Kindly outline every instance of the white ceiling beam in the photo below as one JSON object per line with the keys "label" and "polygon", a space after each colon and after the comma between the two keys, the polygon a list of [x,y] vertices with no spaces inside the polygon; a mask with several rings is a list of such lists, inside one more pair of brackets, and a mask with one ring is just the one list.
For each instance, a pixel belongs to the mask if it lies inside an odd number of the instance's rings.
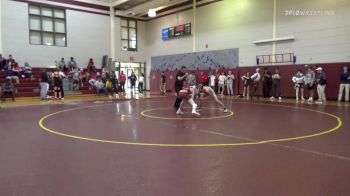
{"label": "white ceiling beam", "polygon": [[114,7],[120,5],[129,1],[131,0],[113,0],[115,1],[111,1],[111,6]]}

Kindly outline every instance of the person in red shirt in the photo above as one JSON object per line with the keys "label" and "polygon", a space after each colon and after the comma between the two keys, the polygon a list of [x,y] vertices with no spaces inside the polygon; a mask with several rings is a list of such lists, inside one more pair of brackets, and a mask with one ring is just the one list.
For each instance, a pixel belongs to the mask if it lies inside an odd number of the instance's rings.
{"label": "person in red shirt", "polygon": [[125,92],[125,88],[126,76],[123,72],[122,70],[121,73],[119,76],[119,81],[120,87],[122,92]]}
{"label": "person in red shirt", "polygon": [[200,84],[202,84],[204,86],[208,86],[209,84],[209,79],[207,74],[203,72],[200,72],[200,79],[199,77],[200,82],[199,80]]}

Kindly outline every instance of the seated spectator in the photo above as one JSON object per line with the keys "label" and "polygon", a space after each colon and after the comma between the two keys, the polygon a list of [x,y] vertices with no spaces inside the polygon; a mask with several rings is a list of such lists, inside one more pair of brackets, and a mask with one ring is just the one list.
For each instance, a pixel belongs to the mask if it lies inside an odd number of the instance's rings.
{"label": "seated spectator", "polygon": [[15,62],[12,67],[12,70],[14,74],[14,76],[21,77],[23,69],[22,71],[22,68],[17,64],[19,63]]}
{"label": "seated spectator", "polygon": [[76,69],[77,68],[77,64],[73,57],[71,57],[69,62],[68,63],[68,67],[70,71]]}
{"label": "seated spectator", "polygon": [[0,71],[1,71],[5,68],[6,64],[6,59],[4,58],[3,57],[1,53],[0,54]]}
{"label": "seated spectator", "polygon": [[95,83],[97,79],[97,74],[93,73],[91,73],[89,79],[88,84],[89,82],[90,87],[95,87]]}
{"label": "seated spectator", "polygon": [[106,81],[106,85],[104,86],[106,86],[106,90],[109,95],[110,100],[111,99],[113,95],[113,94],[115,91],[113,87],[112,79],[110,78]]}
{"label": "seated spectator", "polygon": [[15,79],[17,84],[19,83],[19,77],[15,76],[13,70],[11,69],[7,69],[5,72],[6,77],[9,77],[11,79]]}
{"label": "seated spectator", "polygon": [[5,70],[10,69],[12,69],[13,65],[14,65],[15,61],[12,57],[12,55],[9,55],[9,57],[6,62],[5,69]]}
{"label": "seated spectator", "polygon": [[87,66],[87,70],[88,72],[92,72],[96,73],[96,68],[94,64],[94,62],[92,58],[90,58],[90,59]]}
{"label": "seated spectator", "polygon": [[98,76],[98,79],[95,81],[94,86],[95,84],[96,94],[98,97],[100,92],[104,93],[107,97],[107,93],[105,85],[102,80],[101,76]]}
{"label": "seated spectator", "polygon": [[2,100],[4,101],[6,96],[9,95],[13,96],[12,97],[12,100],[15,101],[15,88],[12,82],[10,77],[6,77],[6,81],[5,82],[2,86],[2,90],[1,95]]}
{"label": "seated spectator", "polygon": [[29,62],[25,62],[24,65],[24,67],[22,68],[24,76],[27,78],[31,78],[32,76],[32,67],[27,63]]}

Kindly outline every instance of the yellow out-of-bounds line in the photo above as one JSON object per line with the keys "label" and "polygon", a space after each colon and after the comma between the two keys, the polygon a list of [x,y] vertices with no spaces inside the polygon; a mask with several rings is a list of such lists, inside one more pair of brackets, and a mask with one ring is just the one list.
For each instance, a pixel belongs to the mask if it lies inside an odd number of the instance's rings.
{"label": "yellow out-of-bounds line", "polygon": [[[211,117],[177,117],[164,117],[149,115],[145,113],[158,110],[173,109],[171,108],[155,108],[153,109],[145,110],[140,113],[142,116],[150,118],[166,120],[209,120],[222,118],[226,118],[234,115],[234,113],[233,111],[229,111],[226,115]],[[204,109],[208,109],[223,110],[220,108],[211,108],[201,107]]]}
{"label": "yellow out-of-bounds line", "polygon": [[104,104],[92,106],[87,106],[64,110],[49,114],[41,118],[38,123],[41,128],[46,131],[54,134],[71,138],[88,141],[97,142],[117,144],[130,145],[142,146],[165,147],[221,147],[238,146],[255,145],[271,143],[278,142],[290,141],[311,138],[328,134],[334,132],[340,128],[343,123],[341,118],[337,116],[330,113],[315,110],[304,108],[289,106],[277,105],[257,103],[249,103],[251,104],[262,105],[277,106],[289,108],[300,109],[319,113],[333,118],[337,120],[337,125],[332,128],[318,133],[307,135],[295,137],[274,139],[258,141],[249,142],[233,143],[224,143],[202,144],[187,144],[155,143],[133,142],[120,141],[99,139],[92,138],[86,137],[82,137],[64,133],[59,132],[48,128],[44,125],[44,121],[48,118],[60,113],[77,110],[86,108],[95,107],[106,105],[111,105],[109,104]]}

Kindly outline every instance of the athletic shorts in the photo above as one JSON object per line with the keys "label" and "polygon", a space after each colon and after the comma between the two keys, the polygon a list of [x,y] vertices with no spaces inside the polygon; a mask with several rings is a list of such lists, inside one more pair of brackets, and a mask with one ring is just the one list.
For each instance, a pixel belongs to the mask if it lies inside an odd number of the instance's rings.
{"label": "athletic shorts", "polygon": [[179,97],[180,99],[184,99],[187,100],[191,98],[191,94],[188,94],[190,93],[180,91],[179,93]]}
{"label": "athletic shorts", "polygon": [[310,90],[314,89],[315,85],[313,84],[307,84],[305,85],[308,90]]}

